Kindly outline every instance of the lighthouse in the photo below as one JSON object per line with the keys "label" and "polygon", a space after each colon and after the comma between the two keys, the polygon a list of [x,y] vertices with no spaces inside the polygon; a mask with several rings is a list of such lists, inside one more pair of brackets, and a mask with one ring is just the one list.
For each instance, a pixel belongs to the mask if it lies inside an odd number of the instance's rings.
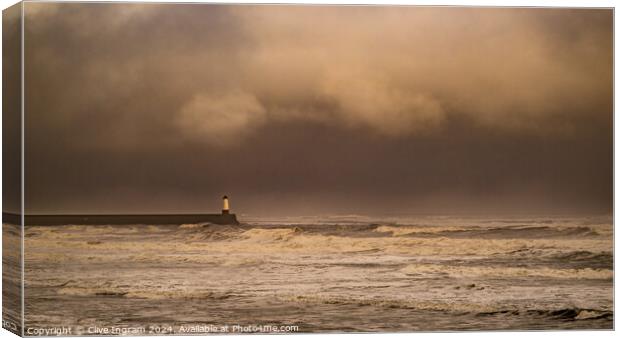
{"label": "lighthouse", "polygon": [[223,199],[223,203],[222,214],[229,214],[229,200],[227,196],[225,194],[222,199]]}

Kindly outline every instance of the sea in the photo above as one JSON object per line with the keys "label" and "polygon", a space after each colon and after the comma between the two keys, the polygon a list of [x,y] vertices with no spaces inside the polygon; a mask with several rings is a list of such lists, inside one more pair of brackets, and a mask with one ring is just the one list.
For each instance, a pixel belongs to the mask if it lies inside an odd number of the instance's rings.
{"label": "sea", "polygon": [[[372,217],[356,215],[266,218],[239,215],[242,225],[188,224],[166,225],[101,225],[27,226],[24,233],[25,329],[27,334],[46,332],[37,330],[69,328],[63,335],[107,335],[334,332],[402,332],[427,331],[613,329],[613,220],[611,216],[561,216],[515,217],[431,216]],[[5,237],[18,234],[12,225],[4,224]],[[4,283],[15,284],[19,274],[5,275]]]}

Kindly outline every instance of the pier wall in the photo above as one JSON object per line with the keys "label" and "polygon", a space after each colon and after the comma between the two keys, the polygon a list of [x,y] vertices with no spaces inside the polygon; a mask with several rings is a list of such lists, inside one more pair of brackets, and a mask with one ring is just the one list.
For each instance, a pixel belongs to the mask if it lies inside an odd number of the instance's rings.
{"label": "pier wall", "polygon": [[[129,215],[25,215],[25,225],[65,225],[69,224],[80,225],[117,225],[140,224],[184,224],[207,223],[226,225],[235,225],[239,224],[235,214],[164,214],[144,215],[133,214]],[[3,222],[13,223],[20,216],[8,213],[3,213]]]}

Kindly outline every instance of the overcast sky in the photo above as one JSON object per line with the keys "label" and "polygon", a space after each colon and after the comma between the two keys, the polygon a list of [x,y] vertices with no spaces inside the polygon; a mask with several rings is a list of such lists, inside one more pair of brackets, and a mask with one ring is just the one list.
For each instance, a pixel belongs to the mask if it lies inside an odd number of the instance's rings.
{"label": "overcast sky", "polygon": [[232,211],[243,214],[284,215],[336,213],[341,214],[488,212],[610,212],[612,208],[612,10],[384,7],[268,6],[157,4],[77,4],[27,3],[25,13],[26,209],[30,212],[186,212],[219,211],[221,194],[230,195]]}

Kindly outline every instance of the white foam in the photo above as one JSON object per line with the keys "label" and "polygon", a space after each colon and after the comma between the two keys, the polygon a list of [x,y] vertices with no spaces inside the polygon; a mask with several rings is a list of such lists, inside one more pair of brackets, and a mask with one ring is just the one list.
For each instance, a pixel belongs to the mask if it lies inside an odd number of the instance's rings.
{"label": "white foam", "polygon": [[401,271],[410,275],[421,275],[434,276],[446,274],[453,278],[474,278],[487,277],[518,278],[541,277],[567,279],[609,279],[613,278],[613,271],[606,269],[593,269],[589,268],[581,269],[556,269],[545,267],[532,268],[510,267],[463,266],[453,266],[434,264],[415,264],[404,267]]}

